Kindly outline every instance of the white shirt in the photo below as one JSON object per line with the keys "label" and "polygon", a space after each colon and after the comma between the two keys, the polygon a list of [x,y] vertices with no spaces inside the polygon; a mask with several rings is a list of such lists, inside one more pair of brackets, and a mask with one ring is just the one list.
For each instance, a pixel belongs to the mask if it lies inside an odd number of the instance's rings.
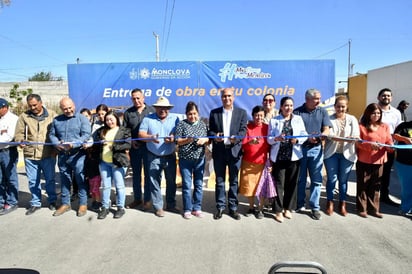
{"label": "white shirt", "polygon": [[[230,130],[232,115],[233,109],[228,110],[224,109],[223,110],[223,116],[222,114],[223,122],[223,132],[224,136],[230,136]],[[229,139],[230,138],[224,138],[224,144],[226,145],[230,145],[231,143]]]}
{"label": "white shirt", "polygon": [[383,110],[382,108],[382,122],[383,122],[389,125],[390,129],[390,133],[393,134],[395,129],[402,121],[402,119],[401,114],[399,110],[391,106],[389,106],[389,110]]}
{"label": "white shirt", "polygon": [[4,144],[2,143],[7,143],[13,141],[14,138],[16,125],[19,117],[12,113],[8,110],[6,114],[0,118],[0,149],[8,148],[11,144]]}

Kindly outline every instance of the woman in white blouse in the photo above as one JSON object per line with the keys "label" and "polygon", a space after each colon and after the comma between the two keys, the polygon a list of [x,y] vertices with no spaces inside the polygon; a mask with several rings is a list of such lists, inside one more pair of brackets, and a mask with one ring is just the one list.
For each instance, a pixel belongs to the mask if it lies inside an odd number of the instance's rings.
{"label": "woman in white blouse", "polygon": [[301,145],[307,140],[307,133],[302,119],[300,116],[293,114],[294,102],[291,97],[283,97],[280,102],[281,106],[279,115],[271,119],[269,125],[268,143],[272,145],[270,152],[270,158],[273,163],[272,173],[276,183],[277,197],[275,197],[273,204],[273,209],[275,213],[275,220],[282,224],[284,217],[288,219],[292,218],[291,211],[296,208],[297,183],[300,171],[300,160],[302,157]]}
{"label": "woman in white blouse", "polygon": [[[355,147],[355,142],[359,137],[359,125],[357,119],[353,116],[347,113],[348,101],[347,96],[338,96],[335,100],[334,108],[336,112],[329,117],[333,125],[330,129],[330,137],[326,140],[324,150],[324,162],[327,174],[327,181],[326,185],[327,193],[327,204],[325,213],[328,215],[332,215],[334,210],[333,193],[337,181],[339,181],[339,213],[343,216],[347,216],[346,203],[346,199],[348,178],[353,165],[357,158]],[[335,137],[349,138],[344,140]]]}

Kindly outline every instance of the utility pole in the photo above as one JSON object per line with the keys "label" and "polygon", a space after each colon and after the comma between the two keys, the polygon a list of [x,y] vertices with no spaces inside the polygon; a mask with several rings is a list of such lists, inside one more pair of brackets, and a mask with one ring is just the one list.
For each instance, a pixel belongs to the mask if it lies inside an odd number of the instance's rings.
{"label": "utility pole", "polygon": [[351,39],[349,39],[348,42],[348,81],[351,74]]}
{"label": "utility pole", "polygon": [[153,34],[156,40],[156,62],[159,62],[160,61],[159,46],[159,35],[154,32],[153,33]]}
{"label": "utility pole", "polygon": [[349,39],[348,42],[348,70],[347,87],[347,91],[346,91],[349,96],[350,83],[350,79],[349,79],[351,75],[352,68],[351,61],[351,39]]}

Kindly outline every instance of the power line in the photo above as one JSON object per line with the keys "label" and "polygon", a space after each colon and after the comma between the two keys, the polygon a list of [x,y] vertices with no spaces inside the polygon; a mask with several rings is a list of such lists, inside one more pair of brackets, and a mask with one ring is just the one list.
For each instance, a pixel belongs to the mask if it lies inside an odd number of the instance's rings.
{"label": "power line", "polygon": [[173,0],[173,4],[172,6],[170,18],[169,22],[167,35],[165,40],[165,44],[163,54],[164,52],[163,57],[167,56],[166,55],[168,43],[171,27],[174,11],[175,4],[175,0]]}
{"label": "power line", "polygon": [[336,51],[342,48],[347,46],[349,44],[347,43],[346,43],[342,45],[337,48],[334,49],[327,52],[316,57],[313,58],[316,59],[317,59],[330,54],[331,53]]}
{"label": "power line", "polygon": [[[163,28],[161,37],[163,37],[161,38],[165,37],[165,33],[166,25],[167,17],[168,5],[169,1],[167,0],[166,3],[165,11],[164,13]],[[162,53],[164,50],[164,43],[162,43]]]}
{"label": "power line", "polygon": [[48,54],[41,51],[35,49],[31,47],[20,42],[15,41],[12,39],[8,37],[1,34],[0,33],[0,37],[8,41],[16,44],[31,51],[36,52],[39,54],[40,54],[54,60],[59,62],[63,62],[63,63],[65,62],[61,60],[52,56],[48,55]]}

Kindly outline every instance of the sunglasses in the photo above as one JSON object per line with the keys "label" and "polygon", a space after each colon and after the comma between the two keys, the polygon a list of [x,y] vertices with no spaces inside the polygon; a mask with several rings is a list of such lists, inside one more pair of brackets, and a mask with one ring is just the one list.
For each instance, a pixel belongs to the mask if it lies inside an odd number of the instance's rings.
{"label": "sunglasses", "polygon": [[272,103],[275,101],[272,99],[264,99],[263,102],[265,102],[266,103],[267,102]]}

